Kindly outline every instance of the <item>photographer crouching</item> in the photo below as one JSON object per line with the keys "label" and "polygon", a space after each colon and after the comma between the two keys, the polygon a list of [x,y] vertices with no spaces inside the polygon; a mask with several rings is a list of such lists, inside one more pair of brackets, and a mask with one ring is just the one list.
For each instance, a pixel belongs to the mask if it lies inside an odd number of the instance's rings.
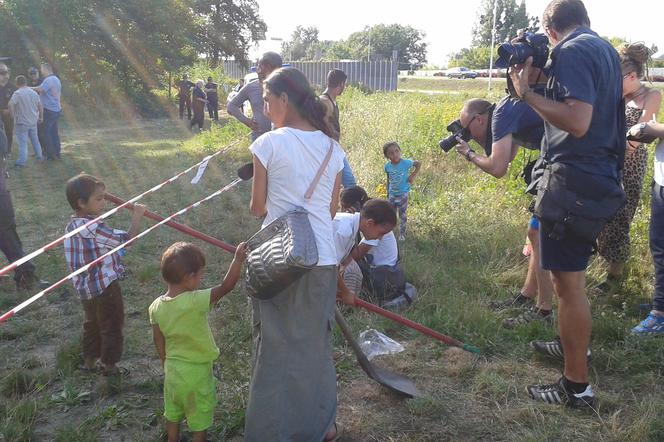
{"label": "photographer crouching", "polygon": [[579,0],[553,0],[544,10],[542,23],[553,47],[548,81],[544,96],[534,93],[529,84],[532,59],[509,69],[515,95],[534,109],[544,119],[545,129],[541,156],[546,164],[539,186],[534,210],[540,221],[540,247],[542,267],[551,271],[555,291],[559,299],[558,316],[560,340],[532,343],[535,350],[553,356],[564,355],[564,369],[562,379],[552,384],[527,386],[527,392],[536,400],[578,408],[595,407],[595,398],[588,379],[588,351],[592,325],[590,309],[585,290],[585,271],[597,237],[609,218],[624,204],[625,196],[621,186],[621,173],[625,148],[625,126],[621,68],[617,51],[589,28],[590,22],[584,4]]}
{"label": "photographer crouching", "polygon": [[[447,151],[456,145],[456,151],[479,169],[497,178],[502,178],[521,147],[531,150],[539,151],[544,131],[543,119],[524,102],[507,95],[495,105],[483,99],[471,99],[466,102],[460,112],[459,119],[449,125],[447,129],[454,133],[440,142],[441,149]],[[532,248],[529,258],[526,280],[519,292],[502,301],[493,301],[489,304],[492,310],[500,312],[509,309],[523,310],[518,316],[508,318],[503,321],[503,326],[507,328],[515,328],[535,321],[549,324],[553,322],[552,306],[553,288],[549,272],[542,269],[539,263],[539,223],[536,217],[532,216],[528,224],[527,235]],[[496,66],[507,68],[514,59],[523,61],[529,56],[533,56],[535,67],[530,71],[529,85],[543,95],[546,78],[541,69],[548,60],[548,39],[545,35],[526,32],[520,35],[510,43],[502,44],[499,50],[500,58]],[[532,193],[536,193],[535,183],[531,183],[531,170],[534,162],[530,162],[524,169],[523,175]],[[487,156],[475,152],[468,143],[471,139],[482,147]]]}

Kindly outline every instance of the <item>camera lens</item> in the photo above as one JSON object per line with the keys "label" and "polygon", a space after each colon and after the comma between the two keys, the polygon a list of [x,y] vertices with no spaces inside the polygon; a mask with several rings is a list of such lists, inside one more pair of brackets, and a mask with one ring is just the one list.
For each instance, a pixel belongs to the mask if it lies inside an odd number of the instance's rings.
{"label": "camera lens", "polygon": [[439,141],[439,145],[441,149],[445,152],[449,152],[452,148],[458,144],[456,137],[457,136],[453,134]]}

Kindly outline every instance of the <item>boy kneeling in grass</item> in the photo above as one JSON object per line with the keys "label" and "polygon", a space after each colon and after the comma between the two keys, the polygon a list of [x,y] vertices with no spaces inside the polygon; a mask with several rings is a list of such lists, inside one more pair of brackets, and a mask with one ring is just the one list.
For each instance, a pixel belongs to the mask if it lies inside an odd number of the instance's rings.
{"label": "boy kneeling in grass", "polygon": [[232,262],[221,284],[210,289],[197,290],[201,283],[205,264],[205,256],[198,247],[189,243],[179,242],[170,246],[164,253],[161,260],[161,273],[167,284],[167,292],[155,300],[149,307],[149,316],[153,331],[153,339],[164,369],[164,414],[169,442],[179,441],[180,421],[185,417],[194,441],[206,441],[206,430],[212,425],[216,399],[216,385],[213,373],[213,362],[219,355],[207,318],[208,312],[221,298],[233,289],[240,277],[242,263],[246,257],[246,247],[244,243],[238,245]]}
{"label": "boy kneeling in grass", "polygon": [[[353,304],[355,296],[359,294],[362,284],[362,273],[356,262],[352,259],[351,253],[357,242],[358,235],[361,231],[363,237],[369,239],[379,239],[385,234],[393,230],[397,222],[395,209],[387,200],[373,199],[366,202],[358,213],[338,212],[333,220],[335,235],[335,242],[337,258],[340,263],[338,285],[338,295],[344,303]],[[359,285],[357,282],[359,277]]]}

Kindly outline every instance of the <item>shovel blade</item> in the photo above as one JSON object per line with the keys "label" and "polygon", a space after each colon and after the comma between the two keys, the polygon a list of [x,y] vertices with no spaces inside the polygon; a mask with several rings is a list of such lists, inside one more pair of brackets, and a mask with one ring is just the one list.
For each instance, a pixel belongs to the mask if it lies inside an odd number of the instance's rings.
{"label": "shovel blade", "polygon": [[237,173],[238,177],[245,181],[251,179],[253,176],[253,163],[248,163],[238,168]]}
{"label": "shovel blade", "polygon": [[413,398],[421,396],[421,392],[417,388],[411,379],[374,365],[373,368],[374,374],[369,376],[377,382],[394,392],[408,397]]}

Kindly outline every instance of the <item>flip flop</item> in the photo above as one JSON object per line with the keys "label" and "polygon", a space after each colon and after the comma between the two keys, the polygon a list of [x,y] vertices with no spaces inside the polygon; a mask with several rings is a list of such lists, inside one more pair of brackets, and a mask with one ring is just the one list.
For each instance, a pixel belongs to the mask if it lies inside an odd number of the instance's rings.
{"label": "flip flop", "polygon": [[117,376],[128,377],[130,373],[128,369],[124,367],[122,367],[116,366],[116,369],[111,371],[103,370],[103,376]]}
{"label": "flip flop", "polygon": [[341,436],[342,432],[342,427],[336,422],[332,425],[334,425],[335,431],[335,436],[329,439],[324,439],[324,441],[322,442],[334,442],[339,440]]}
{"label": "flip flop", "polygon": [[78,366],[78,370],[82,373],[89,374],[96,374],[101,372],[102,371],[102,367],[98,365],[94,365],[96,366],[92,368],[86,366],[86,365],[83,364]]}

